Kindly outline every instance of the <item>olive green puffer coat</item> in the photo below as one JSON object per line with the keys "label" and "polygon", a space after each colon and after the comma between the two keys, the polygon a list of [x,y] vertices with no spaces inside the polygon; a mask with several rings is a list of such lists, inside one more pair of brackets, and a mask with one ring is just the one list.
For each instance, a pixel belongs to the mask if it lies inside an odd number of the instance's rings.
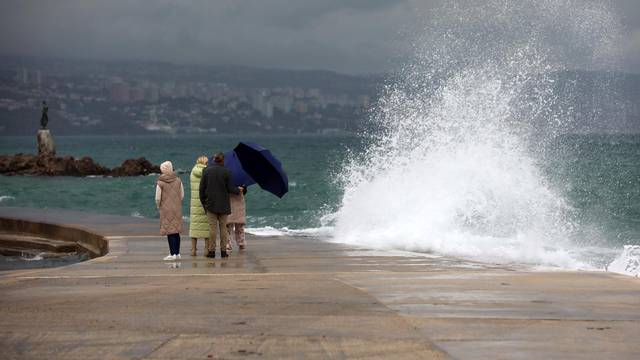
{"label": "olive green puffer coat", "polygon": [[190,216],[189,237],[194,238],[210,238],[208,219],[199,197],[199,187],[203,171],[207,166],[200,164],[196,164],[193,168],[190,174]]}

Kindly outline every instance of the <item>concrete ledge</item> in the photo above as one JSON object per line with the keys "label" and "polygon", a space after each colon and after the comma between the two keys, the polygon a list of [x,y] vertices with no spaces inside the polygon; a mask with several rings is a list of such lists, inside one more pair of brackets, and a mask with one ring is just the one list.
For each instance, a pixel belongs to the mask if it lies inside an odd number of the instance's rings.
{"label": "concrete ledge", "polygon": [[32,235],[49,239],[70,241],[76,243],[80,252],[87,252],[92,259],[109,253],[109,244],[107,239],[103,236],[87,230],[69,226],[39,222],[35,222],[21,219],[16,219],[4,217],[0,217],[0,231],[11,233]]}

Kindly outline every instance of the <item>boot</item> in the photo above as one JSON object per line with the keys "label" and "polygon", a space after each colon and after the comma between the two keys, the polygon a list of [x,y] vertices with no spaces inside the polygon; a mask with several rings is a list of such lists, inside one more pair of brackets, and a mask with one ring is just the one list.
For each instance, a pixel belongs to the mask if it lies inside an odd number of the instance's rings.
{"label": "boot", "polygon": [[197,238],[191,238],[191,256],[197,256]]}

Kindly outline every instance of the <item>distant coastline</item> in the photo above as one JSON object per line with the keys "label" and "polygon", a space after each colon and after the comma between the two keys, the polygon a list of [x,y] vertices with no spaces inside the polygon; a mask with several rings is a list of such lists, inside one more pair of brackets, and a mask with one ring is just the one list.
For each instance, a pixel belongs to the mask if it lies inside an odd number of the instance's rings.
{"label": "distant coastline", "polygon": [[[30,135],[25,119],[39,119],[41,100],[47,100],[50,105],[51,129],[59,135],[120,134],[140,135],[157,134],[316,134],[339,132],[355,133],[368,129],[378,100],[386,92],[385,86],[394,74],[347,75],[329,71],[268,69],[239,66],[196,66],[140,61],[114,62],[0,56],[0,135]],[[554,73],[557,95],[571,104],[573,111],[570,131],[580,132],[586,129],[599,131],[640,132],[640,74],[569,70]],[[593,83],[603,85],[615,98],[593,97]],[[437,87],[440,81],[434,78],[432,86]]]}

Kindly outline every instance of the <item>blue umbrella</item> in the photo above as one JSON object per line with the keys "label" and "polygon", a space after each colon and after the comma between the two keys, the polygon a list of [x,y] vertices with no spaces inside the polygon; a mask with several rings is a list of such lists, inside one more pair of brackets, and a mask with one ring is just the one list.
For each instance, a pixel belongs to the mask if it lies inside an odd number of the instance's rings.
{"label": "blue umbrella", "polygon": [[[231,172],[232,178],[232,184],[235,186],[247,186],[252,185],[256,183],[250,175],[245,172],[236,153],[233,151],[229,151],[224,154],[224,166]],[[213,160],[210,161],[213,162]]]}
{"label": "blue umbrella", "polygon": [[231,172],[234,185],[238,186],[243,185],[248,185],[256,183],[264,190],[268,191],[281,198],[288,192],[288,178],[280,162],[273,156],[269,150],[257,144],[240,142],[233,151],[225,154],[225,165]]}

